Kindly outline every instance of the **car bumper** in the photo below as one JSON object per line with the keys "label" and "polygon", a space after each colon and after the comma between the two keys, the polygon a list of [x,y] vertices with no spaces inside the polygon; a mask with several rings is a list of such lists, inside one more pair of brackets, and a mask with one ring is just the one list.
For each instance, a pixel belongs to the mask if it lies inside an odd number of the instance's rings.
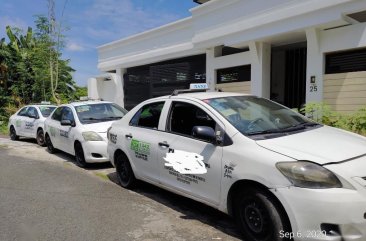
{"label": "car bumper", "polygon": [[107,152],[107,142],[105,141],[90,141],[82,143],[84,151],[85,162],[92,163],[109,162],[109,158]]}
{"label": "car bumper", "polygon": [[[311,241],[319,240],[340,241],[366,241],[366,195],[356,190],[342,189],[308,189],[293,187],[288,188],[279,188],[272,191],[279,198],[286,210],[289,216],[292,228],[292,232],[286,235],[292,235],[295,241],[300,241],[304,240]],[[335,230],[335,232],[325,234],[325,229]],[[285,235],[283,232],[281,235]]]}

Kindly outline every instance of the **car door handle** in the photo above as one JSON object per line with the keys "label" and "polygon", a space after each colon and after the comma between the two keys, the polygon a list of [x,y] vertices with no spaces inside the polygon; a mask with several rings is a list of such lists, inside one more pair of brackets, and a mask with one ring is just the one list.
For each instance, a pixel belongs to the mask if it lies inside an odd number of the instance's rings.
{"label": "car door handle", "polygon": [[166,142],[159,142],[159,144],[158,142],[159,146],[168,148],[170,145]]}
{"label": "car door handle", "polygon": [[129,139],[132,139],[134,137],[130,134],[126,134],[125,137]]}

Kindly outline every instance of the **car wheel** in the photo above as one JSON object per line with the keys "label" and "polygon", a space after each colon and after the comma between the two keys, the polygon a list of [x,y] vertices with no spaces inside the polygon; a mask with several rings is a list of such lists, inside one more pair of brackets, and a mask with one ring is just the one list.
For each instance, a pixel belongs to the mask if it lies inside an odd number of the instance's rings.
{"label": "car wheel", "polygon": [[136,180],[132,169],[129,161],[126,155],[120,152],[116,154],[115,158],[115,162],[117,174],[118,179],[121,186],[125,188],[133,188],[136,183]]}
{"label": "car wheel", "polygon": [[84,152],[82,146],[79,142],[76,142],[74,147],[75,149],[75,158],[76,164],[80,167],[86,167],[87,165],[86,161],[85,160]]}
{"label": "car wheel", "polygon": [[290,239],[285,239],[284,235],[279,235],[282,233],[290,232],[290,226],[286,215],[279,206],[273,197],[267,192],[259,190],[250,190],[243,192],[237,196],[235,204],[235,218],[243,234],[245,240],[258,241],[279,241],[288,240]]}
{"label": "car wheel", "polygon": [[45,144],[45,140],[44,133],[42,129],[39,129],[37,132],[36,141],[37,139],[37,144],[41,146],[44,146]]}
{"label": "car wheel", "polygon": [[14,127],[12,126],[11,126],[9,131],[10,139],[14,141],[19,139],[19,137],[16,133],[16,131]]}
{"label": "car wheel", "polygon": [[48,150],[51,154],[56,152],[57,151],[56,147],[55,149],[49,136],[49,135],[46,134],[45,138],[45,142]]}

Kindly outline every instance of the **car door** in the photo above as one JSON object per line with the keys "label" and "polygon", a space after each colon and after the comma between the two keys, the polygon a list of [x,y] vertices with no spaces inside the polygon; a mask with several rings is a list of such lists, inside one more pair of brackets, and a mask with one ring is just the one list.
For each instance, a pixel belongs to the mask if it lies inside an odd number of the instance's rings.
{"label": "car door", "polygon": [[[169,187],[179,190],[216,205],[219,203],[222,166],[222,158],[223,150],[222,146],[214,144],[211,140],[200,139],[194,136],[192,132],[194,126],[206,126],[212,128],[212,131],[216,131],[216,134],[224,135],[224,125],[220,123],[217,118],[213,119],[213,115],[192,101],[173,101],[166,119],[166,131],[161,133],[157,138],[159,143],[165,143],[165,146],[159,146],[158,155],[158,162],[161,170],[160,177],[161,183]],[[197,157],[201,156],[208,172],[204,174],[183,174],[171,167],[166,165],[167,161],[165,159],[168,153],[183,153],[192,154]],[[187,159],[182,161],[188,161]]]}
{"label": "car door", "polygon": [[47,131],[50,137],[52,143],[55,148],[60,149],[60,135],[59,128],[61,124],[60,123],[62,115],[62,112],[64,107],[62,106],[60,107],[58,107],[53,113],[51,117],[47,121]]}
{"label": "car door", "polygon": [[27,115],[27,111],[28,107],[23,107],[14,117],[12,121],[14,123],[12,123],[15,129],[17,134],[21,136],[24,136],[25,127],[25,123]]}
{"label": "car door", "polygon": [[24,127],[24,136],[34,138],[36,137],[37,126],[38,122],[39,116],[37,109],[35,107],[29,106],[31,107],[28,107],[26,116],[23,116],[25,122]]}
{"label": "car door", "polygon": [[[59,138],[59,143],[60,149],[68,153],[73,154],[74,152],[74,146],[75,124],[75,120],[73,112],[71,108],[69,107],[64,107],[62,111],[61,117],[61,121],[57,127],[58,128]],[[68,120],[73,124],[71,125],[66,125],[64,126],[60,123],[64,120]]]}
{"label": "car door", "polygon": [[135,167],[135,172],[140,176],[154,182],[158,182],[159,178],[159,171],[157,170],[156,159],[156,153],[158,145],[157,142],[157,136],[160,134],[158,130],[159,123],[162,109],[164,105],[163,100],[158,102],[150,103],[143,106],[133,117],[130,122],[130,126],[124,135],[125,140],[125,149],[127,152],[129,158]]}

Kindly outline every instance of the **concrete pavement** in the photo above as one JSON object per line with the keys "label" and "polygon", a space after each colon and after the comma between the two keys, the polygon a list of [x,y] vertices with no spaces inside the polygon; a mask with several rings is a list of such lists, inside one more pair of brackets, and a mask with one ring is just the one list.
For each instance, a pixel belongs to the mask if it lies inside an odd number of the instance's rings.
{"label": "concrete pavement", "polygon": [[[45,148],[38,146],[30,140],[13,142],[9,140],[0,138],[0,240],[175,240],[179,241],[188,240],[239,240],[240,236],[233,222],[225,215],[207,206],[171,193],[148,184],[142,184],[136,189],[132,191],[124,189],[114,183],[115,179],[114,169],[109,165],[97,165],[88,170],[78,168],[74,165],[72,157],[62,153],[55,155],[49,154]],[[100,173],[108,175],[108,179],[100,178]]]}

